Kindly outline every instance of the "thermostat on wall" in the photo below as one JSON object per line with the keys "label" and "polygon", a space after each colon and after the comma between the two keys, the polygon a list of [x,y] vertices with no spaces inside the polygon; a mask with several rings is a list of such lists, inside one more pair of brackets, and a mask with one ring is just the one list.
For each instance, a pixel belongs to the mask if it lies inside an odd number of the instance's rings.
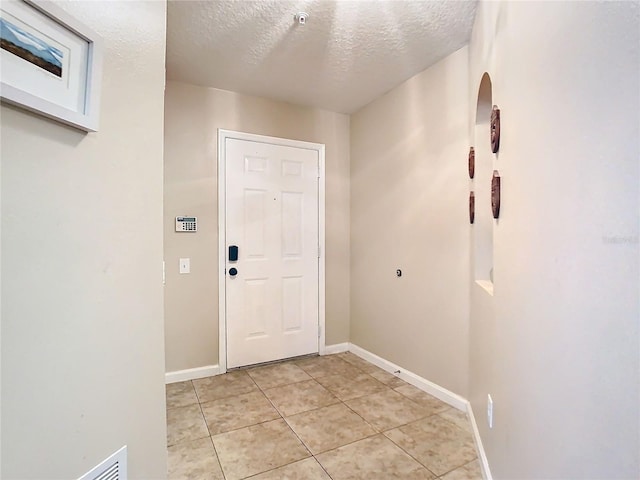
{"label": "thermostat on wall", "polygon": [[175,231],[177,232],[197,232],[197,217],[176,216]]}

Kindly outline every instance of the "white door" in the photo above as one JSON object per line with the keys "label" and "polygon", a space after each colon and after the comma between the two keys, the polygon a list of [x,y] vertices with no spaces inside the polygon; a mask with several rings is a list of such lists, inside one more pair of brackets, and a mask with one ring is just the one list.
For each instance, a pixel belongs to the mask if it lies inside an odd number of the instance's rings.
{"label": "white door", "polygon": [[[319,154],[316,150],[230,138],[226,138],[226,277],[226,319],[227,367],[231,368],[318,352],[319,338],[319,280],[318,276],[319,238],[318,196]],[[237,261],[229,260],[230,248],[237,246]]]}

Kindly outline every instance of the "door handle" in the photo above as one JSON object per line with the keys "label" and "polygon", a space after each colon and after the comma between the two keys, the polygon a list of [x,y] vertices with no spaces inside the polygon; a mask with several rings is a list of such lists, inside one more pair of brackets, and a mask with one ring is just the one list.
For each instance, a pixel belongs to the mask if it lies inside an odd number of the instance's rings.
{"label": "door handle", "polygon": [[230,262],[234,262],[238,261],[238,246],[234,245],[230,245],[228,248],[228,259]]}
{"label": "door handle", "polygon": [[229,270],[229,274],[231,277],[235,277],[236,276],[238,272],[236,268],[230,268]]}

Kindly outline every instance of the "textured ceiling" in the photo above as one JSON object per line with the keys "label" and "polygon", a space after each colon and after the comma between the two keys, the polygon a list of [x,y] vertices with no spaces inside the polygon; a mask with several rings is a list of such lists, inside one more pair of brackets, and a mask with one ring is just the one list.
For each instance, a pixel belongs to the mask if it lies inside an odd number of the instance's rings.
{"label": "textured ceiling", "polygon": [[[167,79],[255,95],[345,113],[352,113],[373,100],[468,42],[476,7],[476,1],[360,0],[277,0],[195,1],[173,0],[168,3]],[[310,15],[305,25],[297,25],[293,16],[302,10]]]}

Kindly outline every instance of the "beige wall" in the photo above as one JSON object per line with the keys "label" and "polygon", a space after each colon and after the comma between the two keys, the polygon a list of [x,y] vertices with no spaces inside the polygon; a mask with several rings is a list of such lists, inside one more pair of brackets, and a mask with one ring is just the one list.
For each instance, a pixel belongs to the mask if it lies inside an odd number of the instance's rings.
{"label": "beige wall", "polygon": [[[473,132],[477,91],[483,72],[488,71],[493,81],[493,101],[502,111],[502,139],[498,158],[493,162],[502,175],[502,210],[494,229],[494,297],[471,282],[470,397],[495,479],[639,478],[639,381],[639,217],[640,39],[638,2],[480,2],[470,48],[469,130]],[[493,396],[495,425],[489,430],[485,418],[487,393]],[[477,205],[488,209],[488,198],[476,200]],[[474,182],[489,182],[488,175]]]}
{"label": "beige wall", "polygon": [[[217,221],[217,132],[219,128],[326,144],[326,344],[348,342],[349,327],[349,117],[345,115],[283,103],[221,90],[206,88],[169,81],[166,91],[165,120],[165,185],[164,228],[166,275],[165,297],[166,327],[166,370],[172,371],[218,364],[218,253]],[[174,221],[177,215],[193,215],[198,217],[198,231],[195,235],[174,233]],[[178,265],[180,257],[190,257],[191,274],[179,275]]]}
{"label": "beige wall", "polygon": [[[467,48],[463,48],[375,101],[352,116],[351,131],[351,300],[352,316],[350,341],[423,377],[461,395],[467,395],[468,345],[468,291],[467,280],[469,260],[468,183],[466,160],[468,149],[467,121],[468,61]],[[396,269],[402,269],[403,277],[396,277]]]}
{"label": "beige wall", "polygon": [[[351,342],[470,399],[495,478],[637,478],[639,470],[640,381],[639,334],[639,147],[640,61],[637,2],[480,2],[470,45],[379,98],[351,117],[351,134],[348,117],[200,87],[170,83],[167,91],[165,240],[168,371],[217,363],[216,202],[216,127],[326,143],[328,172],[327,245],[334,245],[332,268],[327,262],[327,343]],[[482,192],[493,167],[500,171],[503,183],[501,218],[493,224],[494,295],[475,284],[471,250],[476,229],[468,225],[467,200],[470,187]],[[477,90],[485,70],[493,79],[493,100],[502,110],[502,142],[498,157],[478,153],[478,175],[472,183],[467,177],[466,158],[470,143],[481,148],[481,139],[474,139]],[[200,216],[200,233],[187,239],[173,233],[173,217],[186,213]],[[192,276],[177,275],[178,257],[192,257]],[[486,427],[486,394],[494,398],[494,429]],[[476,209],[489,209],[489,198],[478,197]],[[179,310],[192,300],[191,316]]]}
{"label": "beige wall", "polygon": [[1,106],[1,145],[2,371],[2,479],[72,479],[80,476],[126,443],[129,448],[129,479],[165,479],[166,471],[162,281],[162,138],[166,5],[162,2],[64,2],[62,7],[98,32],[106,41],[100,131],[90,135],[8,106]]}

